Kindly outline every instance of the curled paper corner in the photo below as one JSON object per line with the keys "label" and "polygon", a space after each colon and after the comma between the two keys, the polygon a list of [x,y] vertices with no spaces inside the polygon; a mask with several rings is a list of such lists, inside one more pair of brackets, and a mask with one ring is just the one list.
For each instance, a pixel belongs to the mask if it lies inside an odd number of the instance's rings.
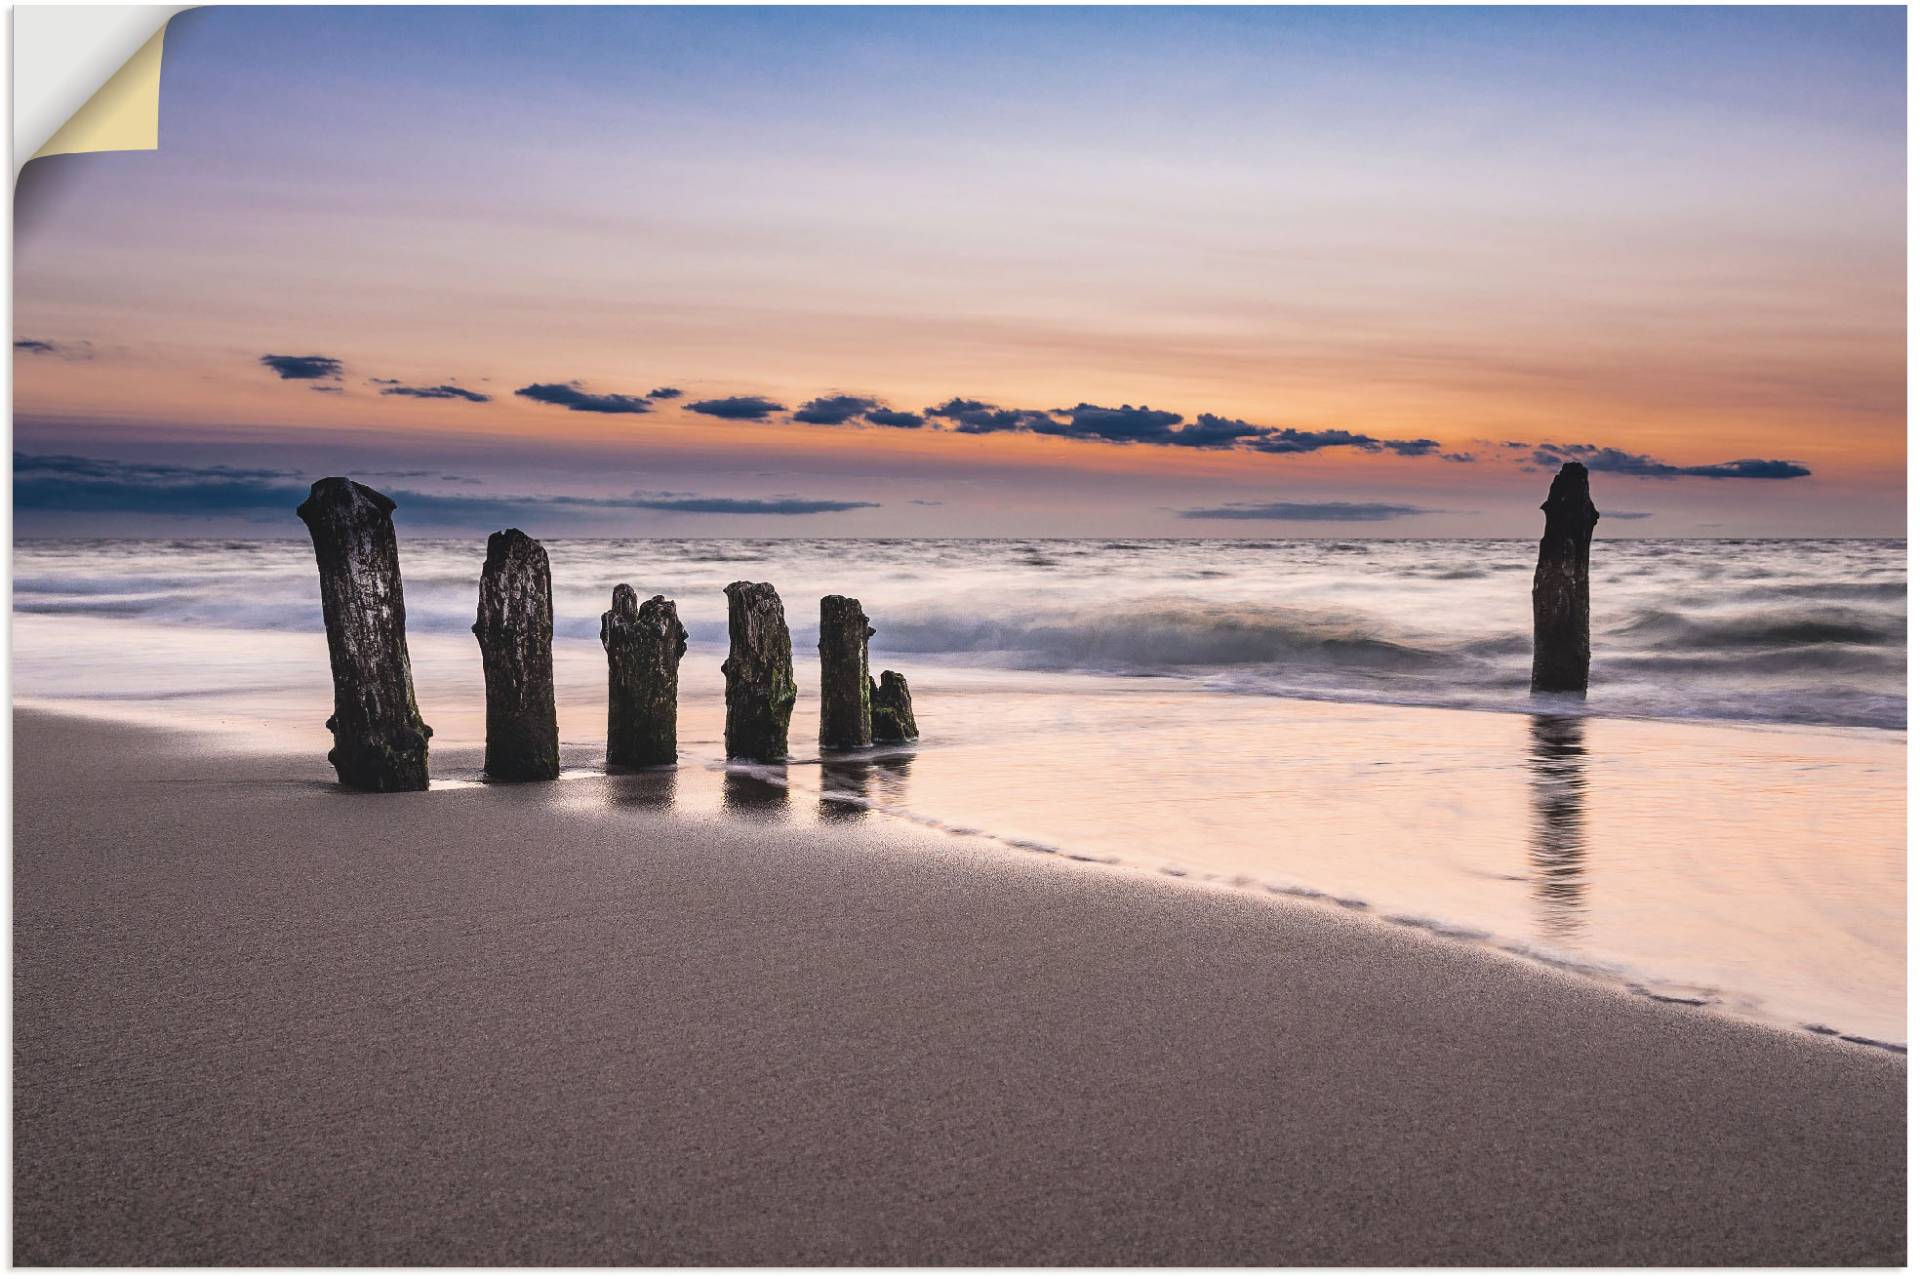
{"label": "curled paper corner", "polygon": [[16,176],[29,160],[66,154],[157,149],[159,142],[159,100],[165,36],[170,20],[188,6],[64,6],[24,5],[15,7],[15,118],[14,157]]}
{"label": "curled paper corner", "polygon": [[99,151],[150,150],[158,149],[160,74],[165,32],[163,25],[31,158]]}

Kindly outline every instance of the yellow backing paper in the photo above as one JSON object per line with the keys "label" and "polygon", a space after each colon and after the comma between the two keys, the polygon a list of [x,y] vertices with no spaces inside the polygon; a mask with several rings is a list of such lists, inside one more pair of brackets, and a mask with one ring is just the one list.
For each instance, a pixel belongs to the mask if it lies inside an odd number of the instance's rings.
{"label": "yellow backing paper", "polygon": [[160,83],[165,26],[161,27],[36,153],[34,157],[104,151],[151,150],[158,148]]}

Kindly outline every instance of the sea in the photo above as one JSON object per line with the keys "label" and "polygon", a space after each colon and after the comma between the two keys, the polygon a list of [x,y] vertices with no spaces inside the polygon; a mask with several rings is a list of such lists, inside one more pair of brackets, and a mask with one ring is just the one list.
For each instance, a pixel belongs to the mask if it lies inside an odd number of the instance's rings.
{"label": "sea", "polygon": [[[1586,698],[1529,695],[1531,542],[1511,540],[550,540],[565,786],[602,773],[606,688],[598,621],[617,582],[674,599],[691,641],[682,669],[681,768],[621,781],[637,798],[715,821],[898,821],[1000,843],[1009,857],[1058,856],[1365,915],[1647,998],[1905,1051],[1906,543],[1902,540],[1600,540],[1592,550],[1592,686]],[[332,695],[311,548],[304,540],[21,540],[14,545],[13,678],[15,704],[157,723],[323,757]],[[436,785],[476,785],[484,702],[472,625],[485,540],[402,537],[402,564],[418,702],[434,733]],[[785,600],[802,692],[786,767],[728,766],[721,745],[727,582],[771,581]],[[856,595],[873,621],[872,666],[908,676],[923,737],[911,746],[823,757],[814,744],[819,596]]]}

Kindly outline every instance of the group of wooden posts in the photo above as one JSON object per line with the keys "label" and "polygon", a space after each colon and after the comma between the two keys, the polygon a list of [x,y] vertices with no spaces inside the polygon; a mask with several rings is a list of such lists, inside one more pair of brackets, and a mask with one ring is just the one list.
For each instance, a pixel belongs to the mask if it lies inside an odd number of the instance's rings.
{"label": "group of wooden posts", "polygon": [[[318,480],[297,512],[312,533],[335,690],[331,761],[343,786],[372,792],[427,788],[429,728],[420,717],[413,690],[392,500],[366,486],[338,477]],[[516,528],[491,534],[481,575],[475,633],[481,649],[486,698],[485,773],[501,781],[551,780],[559,775],[559,749],[552,655],[553,613],[549,560],[542,545]],[[609,664],[607,763],[620,768],[671,765],[677,760],[678,668],[688,645],[673,602],[659,595],[641,603],[632,586],[617,585],[600,629]],[[797,693],[789,634],[780,597],[770,584],[741,581],[728,586],[730,652],[725,664],[727,757],[775,764],[788,758],[788,728]],[[897,671],[870,678],[867,641],[874,633],[858,599],[830,594],[821,600],[821,746],[846,750],[913,740],[918,735],[907,682]]]}
{"label": "group of wooden posts", "polygon": [[[406,639],[404,604],[389,497],[337,476],[317,481],[298,511],[314,540],[335,690],[332,762],[343,785],[372,792],[426,789],[428,729],[415,704]],[[482,650],[487,706],[485,771],[499,780],[551,780],[560,772],[551,647],[553,620],[549,565],[544,547],[515,528],[490,535],[474,630]],[[673,602],[657,595],[642,604],[631,586],[620,584],[600,631],[609,662],[608,764],[625,767],[668,765],[676,761],[678,666],[687,642]],[[1552,481],[1533,582],[1534,642],[1531,687],[1535,693],[1585,693],[1590,665],[1589,557],[1592,531],[1598,519],[1584,465],[1567,462]],[[728,585],[730,653],[726,663],[726,751],[730,758],[779,763],[788,756],[788,726],[797,691],[783,606],[771,584],[742,582]],[[830,594],[821,600],[821,746],[848,750],[918,737],[905,677],[888,670],[876,683],[868,672],[869,622],[857,599]]]}

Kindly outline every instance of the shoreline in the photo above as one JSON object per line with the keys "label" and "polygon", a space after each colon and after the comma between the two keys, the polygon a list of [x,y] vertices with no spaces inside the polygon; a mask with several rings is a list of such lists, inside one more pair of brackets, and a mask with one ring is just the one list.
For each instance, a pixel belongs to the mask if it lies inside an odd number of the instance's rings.
{"label": "shoreline", "polygon": [[337,793],[323,761],[239,753],[90,721],[16,712],[16,1261],[942,1262],[1898,1264],[1904,1257],[1904,1059],[1658,1003],[1528,963],[1288,901],[997,851],[889,821],[789,827],[748,794],[713,818],[663,807],[661,774],[584,778],[550,790],[483,785],[384,798]]}
{"label": "shoreline", "polygon": [[[1079,862],[1147,878],[1333,912],[1382,928],[1424,933],[1441,944],[1469,949],[1636,997],[1751,1026],[1906,1056],[1908,1041],[1870,1032],[1827,1009],[1809,1018],[1770,1008],[1754,992],[1700,983],[1698,974],[1668,972],[1561,948],[1516,931],[1497,931],[1435,908],[1368,901],[1332,885],[1267,874],[1234,874],[1157,850],[1122,853],[979,827],[946,815],[839,791],[829,779],[835,768],[915,759],[921,743],[827,754],[797,736],[797,753],[783,765],[724,761],[718,741],[694,737],[683,741],[679,771],[742,778],[833,807],[860,808],[919,835],[984,841],[1004,853]],[[265,759],[302,759],[327,779],[325,732],[311,732],[311,750],[293,754],[284,729],[208,724],[163,731],[143,712],[110,712],[111,704],[19,698],[18,711],[190,737],[196,751]],[[481,739],[435,737],[433,793],[476,787],[514,787],[484,779]],[[602,740],[562,738],[560,779],[548,785],[577,785],[627,776],[626,771],[606,772]],[[1709,734],[1752,728],[1795,734],[1859,736],[1858,729],[1647,719],[1660,728]],[[1460,712],[1501,717],[1506,712],[1444,707],[1377,707],[1308,699],[1308,705],[1341,711],[1411,712],[1415,718]],[[798,781],[788,770],[823,769],[817,786]]]}
{"label": "shoreline", "polygon": [[[946,679],[958,677],[984,684],[998,679],[1011,685],[1066,679],[1089,684],[1161,685],[1178,692],[1221,698],[1289,701],[1337,707],[1511,716],[1548,714],[1633,723],[1712,727],[1763,732],[1907,734],[1911,726],[1903,715],[1899,723],[1829,717],[1800,719],[1755,717],[1699,711],[1685,713],[1594,705],[1589,699],[1529,693],[1518,683],[1503,697],[1482,690],[1462,694],[1396,695],[1353,688],[1323,691],[1308,687],[1270,688],[1244,685],[1219,672],[1195,674],[1176,667],[1142,670],[998,663],[982,660],[954,661],[954,653],[878,652],[872,656],[873,665],[911,666]],[[410,635],[418,682],[448,682],[448,667],[477,666],[477,658],[467,652],[470,636],[422,629]],[[111,694],[25,694],[15,701],[57,713],[90,703],[165,704],[178,693],[131,691]],[[319,640],[308,630],[198,627],[176,622],[120,622],[114,625],[163,629],[170,632],[199,631],[239,641]],[[600,650],[577,635],[556,636],[556,658],[595,661]],[[718,667],[727,652],[725,644],[703,641],[690,645],[688,667]],[[14,627],[32,626],[46,614],[16,614]],[[303,686],[289,684],[262,691],[284,696]],[[311,664],[326,665],[323,639]],[[804,647],[795,657],[803,667],[813,660]]]}

